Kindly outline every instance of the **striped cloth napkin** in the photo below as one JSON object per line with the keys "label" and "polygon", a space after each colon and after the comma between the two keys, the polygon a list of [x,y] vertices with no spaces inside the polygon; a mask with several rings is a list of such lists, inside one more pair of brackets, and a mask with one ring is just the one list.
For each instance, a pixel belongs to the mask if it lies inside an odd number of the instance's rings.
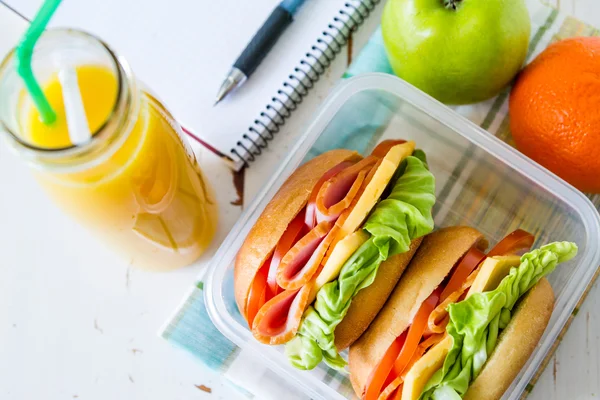
{"label": "striped cloth napkin", "polygon": [[[287,399],[304,398],[303,394],[295,394],[274,374],[223,336],[213,325],[205,308],[202,277],[161,333],[161,336],[173,344],[190,352],[208,367],[221,372],[247,396],[263,399]],[[520,227],[531,230],[535,233],[536,222],[543,218],[553,224],[556,232],[569,223],[567,219],[563,219],[552,204],[532,216],[526,205],[535,195],[524,188],[515,205],[510,205],[514,217],[508,221],[489,212],[502,183],[500,178],[491,179],[490,166],[477,164],[477,154],[470,150],[461,150],[461,154],[455,154],[455,167],[448,176],[438,180],[441,190],[438,197],[452,202],[451,208],[455,213],[442,213],[438,206],[433,211],[439,225],[450,225],[470,223],[479,226],[489,226],[493,237],[494,229],[507,232]],[[532,34],[528,58],[528,62],[553,41],[575,36],[599,36],[600,31],[556,10],[543,5],[536,0],[529,0],[528,5],[532,20]],[[330,135],[317,142],[309,152],[310,157],[332,148],[346,147],[359,150],[368,148],[376,136],[378,122],[385,123],[389,112],[364,103],[358,110],[369,115],[369,123],[359,127],[351,123],[361,124],[360,115],[349,115],[343,119],[344,125],[339,127],[339,135]],[[456,111],[507,143],[513,145],[508,126],[508,97],[511,90],[507,89],[496,97],[488,101],[471,106],[454,107]],[[378,29],[346,73],[346,77],[366,72],[391,72],[385,56],[381,34]],[[348,397],[354,396],[347,376],[323,367],[320,371],[324,382]],[[465,179],[465,170],[469,179],[488,180],[484,193],[457,193],[460,180]],[[600,210],[600,195],[588,196]],[[539,237],[540,242],[548,241],[543,237]],[[524,396],[532,389],[533,381]]]}

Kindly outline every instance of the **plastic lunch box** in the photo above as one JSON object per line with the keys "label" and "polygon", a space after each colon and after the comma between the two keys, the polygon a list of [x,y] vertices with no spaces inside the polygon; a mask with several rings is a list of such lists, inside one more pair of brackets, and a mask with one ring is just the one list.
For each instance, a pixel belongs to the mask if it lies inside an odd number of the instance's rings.
{"label": "plastic lunch box", "polygon": [[248,232],[266,205],[287,177],[306,159],[330,148],[353,148],[365,154],[379,141],[389,137],[415,140],[418,148],[425,150],[430,168],[436,178],[437,203],[434,212],[436,226],[455,225],[471,225],[483,232],[492,245],[518,226],[536,234],[538,244],[556,240],[575,241],[579,246],[579,255],[567,264],[561,264],[549,277],[556,296],[555,309],[545,334],[529,361],[505,395],[504,399],[518,399],[559,334],[600,264],[600,217],[591,202],[581,193],[493,136],[435,100],[397,78],[382,74],[366,74],[345,81],[331,94],[290,153],[229,234],[214,257],[205,283],[206,303],[213,322],[224,335],[243,349],[252,351],[258,360],[311,398],[344,399],[342,395],[322,380],[326,366],[319,366],[316,371],[298,371],[288,364],[280,347],[265,346],[255,341],[235,305],[233,291],[233,267],[236,254]]}

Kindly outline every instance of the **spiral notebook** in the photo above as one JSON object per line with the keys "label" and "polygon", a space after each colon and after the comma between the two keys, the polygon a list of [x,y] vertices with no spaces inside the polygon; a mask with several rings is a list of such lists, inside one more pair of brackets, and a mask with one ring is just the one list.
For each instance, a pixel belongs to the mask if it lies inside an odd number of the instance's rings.
{"label": "spiral notebook", "polygon": [[[380,0],[308,0],[294,17],[294,21],[252,77],[235,93],[213,109],[214,97],[223,74],[228,70],[228,66],[244,48],[247,42],[264,21],[277,2],[271,5],[263,1],[253,7],[252,16],[244,20],[252,26],[245,35],[228,35],[228,51],[220,52],[218,63],[222,67],[209,69],[216,71],[202,98],[202,103],[192,109],[190,104],[181,104],[181,112],[175,111],[176,115],[191,135],[196,137],[222,155],[229,158],[233,166],[238,169],[255,161],[276,137],[281,127],[310,92],[337,57],[345,46],[351,33],[363,25],[367,18],[374,18],[374,27],[379,23]],[[364,32],[364,37],[368,37],[371,32]]]}

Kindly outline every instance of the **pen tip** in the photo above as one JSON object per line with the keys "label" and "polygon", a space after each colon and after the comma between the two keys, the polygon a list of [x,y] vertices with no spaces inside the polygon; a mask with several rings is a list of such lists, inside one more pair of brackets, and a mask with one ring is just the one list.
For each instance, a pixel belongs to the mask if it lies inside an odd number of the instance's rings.
{"label": "pen tip", "polygon": [[217,92],[216,100],[213,106],[215,106],[220,102],[247,79],[247,76],[240,70],[234,67],[230,72],[227,77],[223,82],[220,87],[218,94]]}
{"label": "pen tip", "polygon": [[227,95],[231,89],[224,84],[221,88],[217,94],[215,98],[215,103],[214,101],[213,107],[220,103]]}

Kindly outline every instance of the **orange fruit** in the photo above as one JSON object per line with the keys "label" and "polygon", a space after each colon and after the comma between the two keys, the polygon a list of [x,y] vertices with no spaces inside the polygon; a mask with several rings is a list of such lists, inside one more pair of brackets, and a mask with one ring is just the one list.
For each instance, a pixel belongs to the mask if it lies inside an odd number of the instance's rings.
{"label": "orange fruit", "polygon": [[510,128],[516,145],[519,150],[573,185],[582,191],[600,194],[600,37],[582,37],[565,40],[552,44],[521,72],[511,93],[509,105],[510,119]]}

